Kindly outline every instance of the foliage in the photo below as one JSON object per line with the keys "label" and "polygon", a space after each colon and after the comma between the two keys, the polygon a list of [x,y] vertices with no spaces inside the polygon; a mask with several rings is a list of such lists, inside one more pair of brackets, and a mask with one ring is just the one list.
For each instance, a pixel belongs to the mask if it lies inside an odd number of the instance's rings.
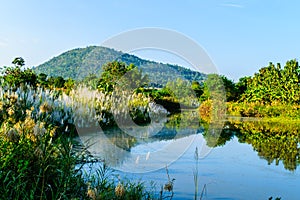
{"label": "foliage", "polygon": [[246,102],[258,102],[264,104],[269,104],[273,102],[279,102],[283,104],[300,104],[300,70],[298,62],[296,60],[292,60],[287,62],[282,70],[280,64],[275,65],[271,63],[266,67],[262,68],[250,79],[248,79],[247,88],[243,96],[242,95],[242,100]]}
{"label": "foliage", "polygon": [[198,129],[200,125],[200,121],[198,120],[200,119],[199,114],[197,111],[198,110],[186,110],[188,111],[183,111],[180,113],[173,114],[168,117],[168,121],[165,123],[165,127],[171,129],[193,129]]}
{"label": "foliage", "polygon": [[184,80],[178,77],[175,81],[171,81],[167,82],[166,86],[162,88],[144,88],[141,92],[146,95],[150,96],[155,102],[161,105],[171,113],[175,113],[180,111],[182,109],[191,108],[195,108],[199,106],[199,98],[203,92],[203,88],[201,84],[199,82],[195,81],[194,80],[191,84],[188,80]]}
{"label": "foliage", "polygon": [[[96,115],[96,109],[100,114],[111,112],[113,117],[120,117],[123,121],[128,113],[125,108],[130,108],[130,117],[136,120],[149,115],[155,120],[155,115],[166,112],[164,109],[148,101],[149,99],[141,94],[129,94],[123,91],[115,92],[115,96],[110,96],[101,92],[87,93],[79,88],[68,91],[64,90],[58,92],[55,86],[73,87],[74,83],[72,79],[65,80],[61,78],[50,79],[44,74],[39,74],[34,85],[30,85],[25,82],[20,82],[20,86],[6,84],[5,79],[0,88],[0,184],[0,199],[90,199],[91,189],[87,182],[95,181],[99,184],[100,179],[96,180],[92,176],[86,177],[82,176],[81,165],[86,158],[85,152],[75,149],[78,145],[72,138],[76,133],[75,125],[80,127],[80,123],[84,126],[90,126],[88,120],[96,118],[103,121],[109,119],[104,115]],[[148,192],[142,183],[120,181],[121,184],[109,183],[110,187],[100,187],[103,196],[108,199],[148,199],[153,194]],[[22,59],[17,59],[14,63],[18,65],[23,65]]]}
{"label": "foliage", "polygon": [[147,85],[148,81],[147,76],[142,76],[142,74],[141,70],[138,70],[137,67],[132,64],[128,65],[127,67],[125,63],[119,63],[121,62],[113,61],[115,62],[110,62],[104,65],[103,67],[103,71],[100,77],[98,84],[98,89],[102,91],[110,93],[114,91],[115,87],[118,87],[125,90],[135,90],[146,85]]}
{"label": "foliage", "polygon": [[191,88],[194,92],[197,98],[201,98],[200,97],[203,93],[203,85],[202,85],[197,81],[192,81],[191,86]]}
{"label": "foliage", "polygon": [[91,73],[85,77],[80,83],[81,83],[86,86],[92,88],[90,89],[96,90],[98,86],[99,78],[96,74],[92,73]]}
{"label": "foliage", "polygon": [[11,67],[5,67],[2,70],[3,78],[2,76],[3,82],[2,84],[12,87],[17,88],[21,86],[21,85],[28,84],[34,86],[36,85],[37,76],[36,75],[31,69],[24,69],[23,66],[25,65],[25,61],[20,57],[17,58],[16,57],[12,63],[15,65]]}
{"label": "foliage", "polygon": [[171,101],[180,103],[182,105],[180,106],[194,107],[194,108],[199,106],[198,98],[197,97],[194,91],[190,82],[189,81],[178,78],[174,81],[169,81],[166,85],[164,89],[166,92],[167,90],[170,95],[171,99],[169,98]]}
{"label": "foliage", "polygon": [[247,89],[250,82],[251,78],[250,76],[248,76],[240,78],[238,82],[235,85],[236,90],[237,94],[235,101],[236,100],[240,100],[242,96],[245,92]]}
{"label": "foliage", "polygon": [[261,68],[258,73],[255,73],[253,77],[243,77],[235,85],[237,93],[235,100],[236,102],[227,103],[229,114],[234,115],[250,117],[284,117],[299,118],[300,114],[299,108],[300,102],[300,68],[298,62],[295,60],[289,60],[283,68],[278,63],[276,67],[272,62],[266,67]]}
{"label": "foliage", "polygon": [[49,77],[45,74],[42,73],[37,75],[32,69],[26,69],[24,68],[25,62],[23,58],[19,57],[15,58],[13,62],[11,62],[15,65],[10,67],[5,67],[1,70],[3,75],[0,79],[2,79],[1,85],[4,86],[13,87],[15,90],[22,86],[29,85],[35,88],[38,87],[48,88],[52,89],[56,88],[58,90],[65,90],[66,93],[69,93],[75,86],[75,81],[72,79],[64,80],[61,76],[57,77]]}
{"label": "foliage", "polygon": [[[54,138],[57,129],[52,126],[40,121],[36,122],[31,118],[31,114],[32,110],[27,110],[24,119],[12,119],[16,123],[11,123],[11,119],[2,122],[0,132],[0,177],[1,185],[0,189],[1,199],[68,199],[76,197],[83,198],[86,187],[80,173],[75,169],[75,165],[79,157],[75,155],[72,149],[73,143],[71,140],[62,135]],[[14,117],[12,114],[10,118]]]}
{"label": "foliage", "polygon": [[145,95],[150,97],[155,103],[160,105],[164,107],[169,113],[176,113],[180,111],[180,105],[176,98],[174,98],[172,92],[168,89],[165,87],[163,88],[144,88],[141,92]]}
{"label": "foliage", "polygon": [[237,92],[235,86],[233,82],[224,76],[216,74],[209,74],[204,82],[203,90],[203,94],[200,96],[200,100],[203,101],[214,98],[215,99],[231,101],[236,99]]}
{"label": "foliage", "polygon": [[228,114],[233,115],[245,117],[280,117],[295,118],[299,118],[300,116],[300,105],[288,105],[277,102],[273,102],[267,105],[257,102],[258,103],[252,102],[251,103],[243,102],[239,103],[235,102],[229,102],[225,105],[227,105],[227,110]]}

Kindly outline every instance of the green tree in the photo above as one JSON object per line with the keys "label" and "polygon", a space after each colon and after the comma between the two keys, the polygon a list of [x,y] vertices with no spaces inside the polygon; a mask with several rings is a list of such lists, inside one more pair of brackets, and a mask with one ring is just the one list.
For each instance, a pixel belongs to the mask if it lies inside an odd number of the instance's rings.
{"label": "green tree", "polygon": [[65,83],[65,79],[64,81],[63,77],[59,76],[60,77],[50,77],[47,79],[48,83],[48,86],[51,88],[63,88]]}
{"label": "green tree", "polygon": [[12,64],[14,64],[14,66],[8,67],[4,67],[4,69],[2,73],[3,74],[3,78],[4,84],[11,86],[16,88],[23,84],[28,84],[34,86],[36,86],[37,81],[37,77],[33,70],[29,69],[24,69],[25,62],[23,58],[19,57],[13,60]]}
{"label": "green tree", "polygon": [[93,89],[97,89],[97,86],[99,78],[96,74],[90,73],[89,75],[85,77],[82,81],[83,84],[87,86],[92,88]]}
{"label": "green tree", "polygon": [[228,79],[228,78],[222,75],[221,78],[223,82],[226,94],[226,100],[229,101],[233,101],[237,99],[237,93],[238,93],[236,89],[236,87],[233,81]]}
{"label": "green tree", "polygon": [[210,99],[225,99],[227,93],[225,90],[224,81],[223,83],[224,77],[217,74],[210,74],[206,76],[208,77],[204,83],[203,89],[203,93],[200,98],[201,101],[204,101]]}
{"label": "green tree", "polygon": [[248,77],[243,77],[239,79],[239,80],[235,85],[236,90],[237,94],[237,100],[241,98],[240,97],[244,94],[248,87],[249,83],[249,82],[251,78],[250,76],[246,76]]}
{"label": "green tree", "polygon": [[258,102],[264,104],[269,104],[273,102],[279,102],[287,104],[300,104],[300,69],[297,60],[292,60],[288,61],[283,69],[281,67],[279,63],[275,68],[275,64],[271,63],[266,67],[261,68],[252,78],[247,80],[247,88],[243,96],[242,95],[242,100],[248,102]]}
{"label": "green tree", "polygon": [[47,76],[46,74],[42,73],[37,76],[37,81],[40,86],[42,86],[46,87],[48,85]]}
{"label": "green tree", "polygon": [[54,86],[57,88],[63,88],[65,84],[66,81],[65,81],[63,77],[59,76],[60,77],[55,77],[54,82]]}
{"label": "green tree", "polygon": [[64,82],[64,87],[67,94],[69,94],[72,89],[74,88],[75,84],[75,80],[74,80],[70,78],[68,79]]}
{"label": "green tree", "polygon": [[18,57],[16,58],[12,61],[12,65],[13,64],[18,67],[23,67],[25,65],[25,61],[22,57]]}
{"label": "green tree", "polygon": [[203,93],[203,86],[197,81],[192,81],[191,88],[195,93],[195,94],[199,99],[200,97]]}
{"label": "green tree", "polygon": [[147,76],[143,76],[141,70],[137,69],[137,68],[134,64],[126,65],[125,63],[114,61],[115,62],[110,62],[104,65],[103,67],[103,71],[100,77],[98,84],[98,89],[107,92],[112,92],[115,88],[117,85],[119,88],[126,89],[137,89],[144,86],[148,84],[148,80]]}
{"label": "green tree", "polygon": [[175,97],[180,98],[185,98],[194,94],[194,91],[192,90],[191,83],[189,81],[181,79],[182,78],[178,78],[174,81],[169,81],[166,85],[166,89],[170,91]]}

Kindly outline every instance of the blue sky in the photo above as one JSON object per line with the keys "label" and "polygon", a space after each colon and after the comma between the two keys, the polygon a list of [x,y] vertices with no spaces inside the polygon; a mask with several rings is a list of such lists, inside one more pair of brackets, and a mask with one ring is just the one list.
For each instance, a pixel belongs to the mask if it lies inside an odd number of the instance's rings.
{"label": "blue sky", "polygon": [[[13,58],[20,56],[24,58],[28,66],[36,66],[65,51],[78,47],[85,47],[89,45],[99,45],[108,38],[121,32],[137,28],[150,27],[166,28],[177,31],[191,38],[204,48],[215,64],[220,73],[225,75],[234,80],[247,75],[253,75],[259,68],[267,65],[270,61],[284,63],[290,59],[298,59],[300,54],[300,1],[267,0],[263,1],[253,0],[176,0],[172,1],[160,0],[147,1],[143,0],[118,0],[103,1],[97,0],[47,0],[43,1],[33,0],[16,0],[8,1],[0,0],[0,65],[10,65]],[[165,56],[160,56],[156,53],[142,52],[139,55],[149,59],[166,62],[184,64],[180,60]]]}

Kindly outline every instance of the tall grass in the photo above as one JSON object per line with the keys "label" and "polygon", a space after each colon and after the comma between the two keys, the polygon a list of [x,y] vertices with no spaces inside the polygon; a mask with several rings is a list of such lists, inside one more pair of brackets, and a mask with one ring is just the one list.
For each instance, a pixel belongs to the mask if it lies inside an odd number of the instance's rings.
{"label": "tall grass", "polygon": [[97,174],[87,177],[82,174],[81,166],[83,165],[87,155],[75,148],[76,144],[72,136],[76,135],[75,127],[97,125],[102,121],[104,125],[109,125],[109,113],[114,117],[128,117],[128,105],[129,111],[140,112],[147,116],[165,114],[165,110],[149,101],[147,97],[135,94],[129,95],[125,92],[121,92],[112,96],[82,88],[70,91],[69,95],[52,90],[48,90],[41,88],[34,88],[24,85],[18,88],[0,87],[0,199],[115,199],[150,199],[152,194],[148,192],[142,183],[120,181],[116,183],[111,177],[106,168],[100,169]]}
{"label": "tall grass", "polygon": [[1,168],[0,173],[0,179],[1,185],[0,189],[1,199],[61,199],[84,198],[84,192],[86,188],[80,173],[74,166],[79,158],[73,150],[73,144],[71,140],[63,136],[54,139],[51,135],[51,130],[47,130],[44,134],[34,138],[29,137],[28,133],[25,128],[18,138],[12,138],[2,133],[0,137],[0,164]]}

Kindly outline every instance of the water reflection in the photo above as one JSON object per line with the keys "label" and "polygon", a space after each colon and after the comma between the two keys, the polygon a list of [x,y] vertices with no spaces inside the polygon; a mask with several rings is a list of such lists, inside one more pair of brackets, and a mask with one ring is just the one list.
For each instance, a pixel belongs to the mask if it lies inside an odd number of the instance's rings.
{"label": "water reflection", "polygon": [[273,163],[278,166],[281,161],[285,168],[290,171],[295,171],[300,162],[300,156],[299,158],[300,150],[300,121],[294,121],[285,120],[279,121],[268,121],[257,118],[236,118],[232,117],[225,122],[220,134],[215,134],[216,128],[212,128],[208,129],[208,127],[214,126],[214,124],[209,124],[203,121],[200,125],[204,127],[204,132],[203,134],[208,146],[213,147],[223,146],[234,137],[237,137],[240,143],[246,143],[252,145],[253,149],[257,152],[259,157],[266,160],[269,165]]}
{"label": "water reflection", "polygon": [[150,126],[132,129],[130,127],[110,129],[105,131],[101,130],[87,131],[87,133],[79,136],[83,143],[90,146],[88,150],[93,154],[107,161],[112,167],[125,171],[129,171],[133,169],[137,172],[143,172],[144,169],[153,170],[163,167],[167,164],[174,161],[180,157],[194,140],[197,134],[202,134],[204,139],[203,146],[212,148],[223,146],[229,141],[236,137],[240,143],[245,143],[250,144],[257,153],[260,158],[266,160],[268,164],[273,164],[278,165],[282,162],[286,170],[295,171],[300,162],[300,147],[299,143],[300,135],[300,123],[282,122],[268,122],[256,119],[236,118],[231,118],[225,122],[206,123],[200,119],[197,112],[192,112],[183,112],[160,121],[152,122]]}
{"label": "water reflection", "polygon": [[150,125],[142,127],[125,127],[108,129],[104,130],[98,129],[84,131],[80,129],[80,138],[83,144],[89,147],[88,150],[91,154],[104,160],[113,168],[124,171],[129,171],[142,172],[155,170],[163,168],[179,158],[191,144],[200,130],[199,117],[193,112],[188,112],[189,117],[184,111],[179,115],[175,115],[170,118],[161,119],[160,121],[151,122]]}
{"label": "water reflection", "polygon": [[241,143],[246,143],[251,144],[253,148],[258,154],[263,159],[267,160],[268,164],[276,163],[274,165],[278,165],[281,160],[285,168],[286,169],[292,171],[296,170],[298,164],[299,166],[300,159],[299,155],[300,149],[299,143],[300,123],[296,123],[287,121],[275,122],[267,122],[259,120],[247,121],[241,119],[239,120],[230,120],[230,125],[238,131],[236,135]]}
{"label": "water reflection", "polygon": [[219,122],[216,122],[212,124],[208,124],[202,121],[201,126],[205,127],[204,129],[203,136],[205,139],[206,140],[206,144],[210,147],[216,147],[225,145],[227,141],[229,141],[234,137],[236,132],[234,129],[228,127],[231,127],[231,124],[228,122],[222,123],[223,128],[219,125],[221,124],[216,124]]}

